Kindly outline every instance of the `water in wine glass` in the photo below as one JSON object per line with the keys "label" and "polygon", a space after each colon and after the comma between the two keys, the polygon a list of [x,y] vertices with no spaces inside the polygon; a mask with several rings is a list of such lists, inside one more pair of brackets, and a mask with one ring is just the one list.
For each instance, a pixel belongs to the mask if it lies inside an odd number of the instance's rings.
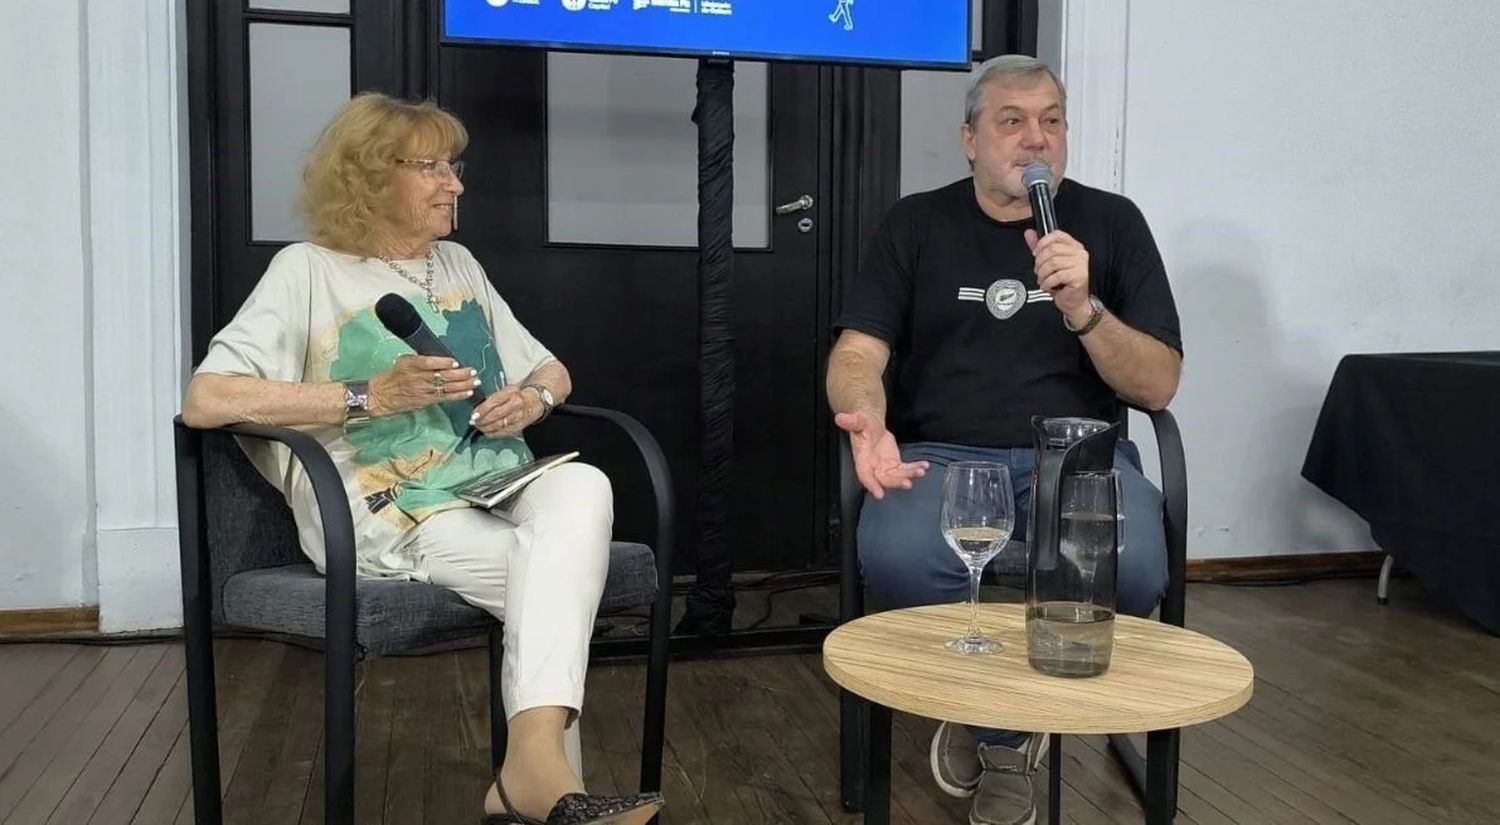
{"label": "water in wine glass", "polygon": [[983,567],[1000,551],[1008,537],[1008,532],[998,527],[962,527],[950,528],[944,531],[944,536],[948,544],[969,567]]}

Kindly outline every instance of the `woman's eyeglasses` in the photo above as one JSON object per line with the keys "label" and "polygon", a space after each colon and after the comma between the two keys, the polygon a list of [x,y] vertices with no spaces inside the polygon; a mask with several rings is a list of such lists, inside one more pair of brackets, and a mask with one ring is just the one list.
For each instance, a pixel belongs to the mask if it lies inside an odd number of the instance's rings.
{"label": "woman's eyeglasses", "polygon": [[460,160],[450,162],[445,160],[396,158],[396,163],[416,167],[422,176],[429,179],[445,179],[450,176],[457,180],[461,180],[464,169],[464,161]]}

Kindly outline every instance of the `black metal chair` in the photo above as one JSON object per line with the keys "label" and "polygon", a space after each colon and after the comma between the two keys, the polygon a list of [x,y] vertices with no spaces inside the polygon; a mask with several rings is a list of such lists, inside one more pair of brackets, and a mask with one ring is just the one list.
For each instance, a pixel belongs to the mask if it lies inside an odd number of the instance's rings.
{"label": "black metal chair", "polygon": [[[1186,571],[1187,492],[1185,458],[1179,428],[1170,412],[1121,406],[1121,437],[1128,437],[1128,411],[1133,408],[1150,417],[1158,444],[1164,501],[1163,514],[1168,555],[1168,586],[1159,610],[1159,620],[1181,627],[1184,623]],[[1150,732],[1147,738],[1147,756],[1143,759],[1129,737],[1121,734],[1109,736],[1111,748],[1127,770],[1137,795],[1148,808],[1152,800],[1166,799],[1166,811],[1175,812],[1180,739],[1178,730]],[[864,615],[864,590],[857,549],[857,528],[864,492],[855,474],[847,439],[840,438],[840,498],[840,623],[849,621]],[[846,690],[840,690],[840,737],[841,803],[847,812],[864,810],[869,772],[870,702]],[[1061,752],[1060,739],[1054,734],[1050,756],[1050,782],[1059,783]],[[1012,542],[1001,555],[1014,558],[1018,555]],[[873,790],[888,793],[888,787]]]}
{"label": "black metal chair", "polygon": [[[201,825],[222,821],[213,638],[214,625],[251,631],[325,650],[325,822],[342,825],[354,822],[355,657],[415,652],[487,632],[490,659],[491,761],[496,768],[503,757],[506,740],[505,715],[499,690],[503,638],[500,623],[443,587],[416,582],[356,578],[352,520],[344,487],[326,450],[310,435],[288,428],[242,424],[206,431],[188,427],[175,418],[179,527],[195,820]],[[624,412],[564,404],[553,415],[606,422],[623,429],[645,462],[657,505],[655,546],[613,542],[601,617],[648,605],[652,607],[639,790],[660,790],[668,658],[674,513],[669,470],[658,443],[646,428]],[[260,476],[235,442],[234,436],[279,441],[302,463],[314,488],[324,532],[327,576],[319,575],[300,550],[292,517],[282,495]]]}

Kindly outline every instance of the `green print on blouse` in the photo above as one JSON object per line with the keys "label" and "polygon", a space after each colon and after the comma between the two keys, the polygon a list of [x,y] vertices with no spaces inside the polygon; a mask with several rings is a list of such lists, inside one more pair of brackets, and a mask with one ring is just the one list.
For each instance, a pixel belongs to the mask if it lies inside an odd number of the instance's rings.
{"label": "green print on blouse", "polygon": [[[448,492],[484,473],[531,461],[532,453],[522,438],[493,439],[479,434],[463,442],[463,449],[454,453],[468,429],[472,406],[465,400],[431,406],[408,414],[373,418],[366,424],[349,428],[346,438],[355,451],[354,462],[359,467],[384,465],[403,478],[393,499],[399,509],[419,521],[435,510],[467,505]],[[491,332],[489,320],[476,300],[464,300],[456,310],[432,311],[423,300],[410,300],[430,328],[464,366],[478,370],[482,391],[491,395],[506,383],[505,371]],[[413,350],[381,324],[371,308],[356,313],[339,329],[338,356],[330,366],[331,381],[365,380],[389,368],[396,358]],[[360,490],[367,500],[390,500],[390,491]],[[446,456],[437,466],[425,466],[435,457]]]}

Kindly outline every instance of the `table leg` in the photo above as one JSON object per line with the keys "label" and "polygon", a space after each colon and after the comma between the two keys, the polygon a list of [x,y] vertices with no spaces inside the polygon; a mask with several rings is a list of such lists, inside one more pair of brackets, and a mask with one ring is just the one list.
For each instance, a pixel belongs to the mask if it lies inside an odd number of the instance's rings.
{"label": "table leg", "polygon": [[1150,731],[1147,736],[1147,760],[1146,825],[1171,825],[1175,817],[1175,792],[1177,779],[1171,757],[1175,731],[1169,730]]}
{"label": "table leg", "polygon": [[1388,589],[1390,577],[1393,570],[1395,560],[1392,555],[1387,554],[1384,559],[1377,583],[1377,603],[1385,606],[1388,602]]}
{"label": "table leg", "polygon": [[868,773],[865,791],[864,822],[873,825],[886,825],[890,822],[891,792],[890,772],[891,768],[891,736],[892,730],[891,709],[871,701],[869,705],[868,739],[869,755],[867,765]]}
{"label": "table leg", "polygon": [[1049,733],[1049,759],[1048,763],[1049,779],[1049,825],[1060,825],[1061,815],[1062,735]]}
{"label": "table leg", "polygon": [[869,709],[867,701],[847,690],[840,690],[840,782],[842,807],[845,812],[858,813],[864,810],[865,784],[868,771],[866,765],[868,754],[867,734]]}

